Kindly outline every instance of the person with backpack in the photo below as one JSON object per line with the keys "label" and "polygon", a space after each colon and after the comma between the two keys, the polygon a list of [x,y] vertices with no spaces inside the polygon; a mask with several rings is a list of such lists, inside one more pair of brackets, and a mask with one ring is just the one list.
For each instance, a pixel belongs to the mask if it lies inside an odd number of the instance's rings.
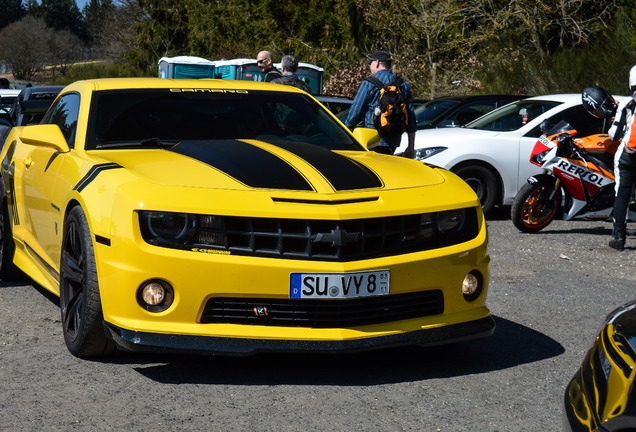
{"label": "person with backpack", "polygon": [[615,178],[616,182],[615,187],[616,194],[613,212],[613,229],[612,238],[609,243],[609,247],[623,251],[626,239],[626,221],[629,202],[632,196],[632,191],[636,181],[636,124],[635,120],[636,110],[636,65],[630,69],[629,84],[632,97],[624,99],[618,106],[614,122],[608,132],[611,139],[616,141],[620,140],[621,142],[616,152],[614,162]]}
{"label": "person with backpack", "polygon": [[381,139],[380,144],[372,149],[377,152],[388,154],[393,154],[400,145],[402,133],[406,131],[408,135],[408,146],[404,153],[404,157],[413,158],[414,154],[415,131],[417,130],[410,84],[391,72],[392,60],[390,53],[383,51],[378,51],[369,56],[368,64],[372,75],[361,82],[344,124],[351,129],[360,125],[364,127],[377,129]]}
{"label": "person with backpack", "polygon": [[282,77],[273,80],[272,83],[288,85],[296,87],[309,93],[311,93],[311,89],[307,83],[298,77],[296,73],[298,68],[298,60],[292,55],[286,55],[282,58],[281,63]]}

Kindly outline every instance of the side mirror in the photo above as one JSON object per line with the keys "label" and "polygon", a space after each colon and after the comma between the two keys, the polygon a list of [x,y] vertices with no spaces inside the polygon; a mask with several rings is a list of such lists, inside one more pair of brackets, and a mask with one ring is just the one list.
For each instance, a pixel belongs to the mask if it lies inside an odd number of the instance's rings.
{"label": "side mirror", "polygon": [[58,125],[52,124],[47,124],[43,125],[35,125],[22,127],[19,137],[22,142],[30,145],[46,147],[52,148],[61,153],[64,153],[70,151],[68,144]]}
{"label": "side mirror", "polygon": [[376,129],[357,127],[359,128],[354,129],[353,134],[357,141],[365,147],[365,148],[370,149],[376,146],[380,143],[380,137]]}
{"label": "side mirror", "polygon": [[551,128],[550,122],[549,124],[548,120],[544,120],[540,125],[540,130],[543,134]]}

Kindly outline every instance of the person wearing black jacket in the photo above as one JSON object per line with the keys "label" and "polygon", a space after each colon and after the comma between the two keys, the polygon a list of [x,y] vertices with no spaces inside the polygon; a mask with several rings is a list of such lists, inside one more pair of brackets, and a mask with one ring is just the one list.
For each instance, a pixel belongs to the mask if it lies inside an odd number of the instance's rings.
{"label": "person wearing black jacket", "polygon": [[257,58],[257,64],[260,68],[261,72],[265,74],[264,82],[270,82],[278,78],[282,77],[282,73],[274,67],[271,54],[267,51],[262,51],[258,53]]}
{"label": "person wearing black jacket", "polygon": [[623,251],[626,239],[626,221],[629,201],[633,194],[633,188],[636,183],[636,125],[634,121],[636,113],[636,65],[630,71],[629,83],[632,97],[621,102],[618,107],[615,119],[608,132],[611,139],[621,141],[615,156],[614,167],[616,184],[615,188],[616,194],[613,212],[613,229],[612,238],[609,243],[609,247]]}
{"label": "person wearing black jacket", "polygon": [[298,77],[296,73],[298,68],[298,60],[292,55],[285,55],[281,61],[281,68],[283,73],[282,77],[276,79],[272,81],[272,83],[288,85],[296,87],[309,93],[311,93],[311,89],[307,83]]}

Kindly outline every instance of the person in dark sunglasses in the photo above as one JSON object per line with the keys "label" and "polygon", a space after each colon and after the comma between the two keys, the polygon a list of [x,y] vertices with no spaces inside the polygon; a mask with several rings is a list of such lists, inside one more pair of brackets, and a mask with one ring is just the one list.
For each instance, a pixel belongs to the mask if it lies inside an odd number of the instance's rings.
{"label": "person in dark sunglasses", "polygon": [[275,79],[282,77],[282,73],[276,69],[273,63],[271,54],[267,51],[260,51],[257,56],[257,64],[261,71],[261,72],[265,74],[264,82],[270,82]]}

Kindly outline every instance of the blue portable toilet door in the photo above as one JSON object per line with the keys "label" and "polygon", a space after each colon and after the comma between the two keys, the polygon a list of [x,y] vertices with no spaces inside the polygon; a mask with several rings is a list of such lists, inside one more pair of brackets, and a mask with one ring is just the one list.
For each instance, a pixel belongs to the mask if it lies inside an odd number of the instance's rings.
{"label": "blue portable toilet door", "polygon": [[261,72],[259,67],[255,64],[246,64],[237,68],[237,79],[242,80],[252,81],[263,82],[265,77],[265,74]]}

